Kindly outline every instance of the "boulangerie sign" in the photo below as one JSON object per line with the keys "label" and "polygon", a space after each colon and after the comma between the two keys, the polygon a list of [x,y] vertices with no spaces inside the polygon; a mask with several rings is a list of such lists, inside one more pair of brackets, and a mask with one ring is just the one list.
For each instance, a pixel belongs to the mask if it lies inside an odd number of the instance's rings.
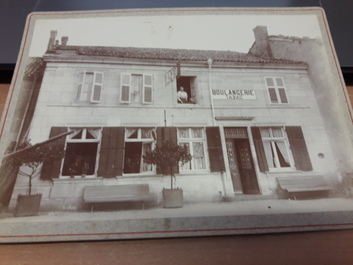
{"label": "boulangerie sign", "polygon": [[0,236],[0,242],[22,242],[123,239],[198,236],[348,229],[353,228],[353,177],[352,112],[324,12],[321,8],[248,8],[238,9],[206,8],[202,9],[149,9],[32,13],[28,17],[16,67],[1,125]]}

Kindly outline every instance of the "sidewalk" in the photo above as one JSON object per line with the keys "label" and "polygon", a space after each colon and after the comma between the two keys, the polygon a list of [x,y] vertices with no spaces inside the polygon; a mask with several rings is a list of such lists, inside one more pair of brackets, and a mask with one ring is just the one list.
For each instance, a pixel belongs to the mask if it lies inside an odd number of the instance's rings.
{"label": "sidewalk", "polygon": [[96,240],[103,240],[180,237],[226,235],[264,233],[271,233],[320,230],[347,229],[353,228],[353,198],[329,198],[327,199],[305,200],[267,200],[200,203],[190,203],[181,208],[166,209],[159,206],[143,210],[131,210],[91,212],[70,212],[66,211],[46,212],[40,212],[38,216],[22,217],[14,217],[12,211],[4,211],[0,217],[0,243],[9,243]]}
{"label": "sidewalk", "polygon": [[144,219],[190,217],[225,216],[256,215],[289,214],[298,213],[346,211],[353,211],[353,198],[321,198],[323,199],[301,200],[265,200],[243,201],[222,202],[192,203],[186,204],[181,208],[171,208],[167,209],[160,206],[144,209],[140,209],[112,211],[100,211],[92,212],[70,211],[40,212],[38,216],[24,217],[14,217],[12,212],[4,211],[0,214],[0,224],[12,222],[23,222],[24,218],[28,222],[49,222],[53,221],[58,222],[88,220],[109,220]]}

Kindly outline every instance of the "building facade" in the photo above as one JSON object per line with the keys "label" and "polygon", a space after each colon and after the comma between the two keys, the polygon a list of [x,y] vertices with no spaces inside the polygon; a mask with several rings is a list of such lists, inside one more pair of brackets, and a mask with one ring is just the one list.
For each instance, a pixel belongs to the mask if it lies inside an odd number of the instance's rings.
{"label": "building facade", "polygon": [[[169,49],[70,46],[65,36],[59,44],[56,40],[56,32],[52,32],[46,54],[35,64],[42,74],[36,83],[38,93],[33,93],[34,107],[28,111],[26,121],[22,124],[21,137],[31,139],[32,144],[41,142],[65,132],[73,132],[65,138],[60,139],[65,155],[61,162],[45,163],[40,176],[33,181],[33,193],[42,193],[42,207],[66,209],[83,207],[83,189],[87,186],[143,183],[149,185],[151,191],[157,194],[160,202],[162,189],[170,185],[170,176],[164,176],[155,166],[144,163],[143,155],[167,140],[188,147],[193,160],[179,167],[176,176],[176,185],[184,190],[184,198],[187,203],[220,201],[226,197],[231,198],[251,196],[275,196],[278,188],[276,178],[280,176],[300,176],[323,175],[330,186],[341,180],[342,173],[337,164],[325,118],[321,111],[323,107],[317,97],[309,61],[276,57],[270,54],[268,45],[256,45],[260,40],[255,33],[255,43],[248,54],[226,51],[179,50]],[[18,176],[10,204],[14,205],[18,194],[27,192],[27,179]]]}

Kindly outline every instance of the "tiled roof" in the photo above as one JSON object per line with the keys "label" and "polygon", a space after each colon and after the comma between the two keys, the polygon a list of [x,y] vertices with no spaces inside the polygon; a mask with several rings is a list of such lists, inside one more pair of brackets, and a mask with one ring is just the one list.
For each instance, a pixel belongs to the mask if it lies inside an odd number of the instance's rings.
{"label": "tiled roof", "polygon": [[44,70],[44,62],[42,58],[36,57],[29,57],[29,60],[26,66],[26,67],[25,71],[24,76],[28,78],[32,78],[35,74],[39,73]]}
{"label": "tiled roof", "polygon": [[233,62],[256,63],[275,63],[296,64],[301,62],[268,58],[261,58],[245,53],[230,51],[202,50],[175,49],[157,48],[146,48],[124,47],[113,47],[91,46],[68,46],[64,47],[58,46],[53,50],[47,53],[46,56],[64,57],[81,56],[104,57],[120,58],[139,59],[173,60],[184,61],[207,61],[210,57],[213,61],[224,62]]}

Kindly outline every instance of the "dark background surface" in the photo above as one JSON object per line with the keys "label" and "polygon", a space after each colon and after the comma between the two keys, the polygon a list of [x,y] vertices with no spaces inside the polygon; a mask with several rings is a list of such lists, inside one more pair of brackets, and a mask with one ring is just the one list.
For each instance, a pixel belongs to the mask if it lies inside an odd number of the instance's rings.
{"label": "dark background surface", "polygon": [[349,0],[125,0],[53,0],[0,0],[0,34],[1,38],[0,45],[0,75],[6,74],[3,70],[13,70],[19,50],[27,15],[32,12],[57,11],[95,10],[110,9],[158,8],[191,7],[304,7],[317,6],[321,7],[325,10],[330,27],[333,40],[340,63],[341,67],[344,72],[353,71],[353,53],[350,48],[353,47],[353,37],[351,36],[353,32],[353,1]]}

